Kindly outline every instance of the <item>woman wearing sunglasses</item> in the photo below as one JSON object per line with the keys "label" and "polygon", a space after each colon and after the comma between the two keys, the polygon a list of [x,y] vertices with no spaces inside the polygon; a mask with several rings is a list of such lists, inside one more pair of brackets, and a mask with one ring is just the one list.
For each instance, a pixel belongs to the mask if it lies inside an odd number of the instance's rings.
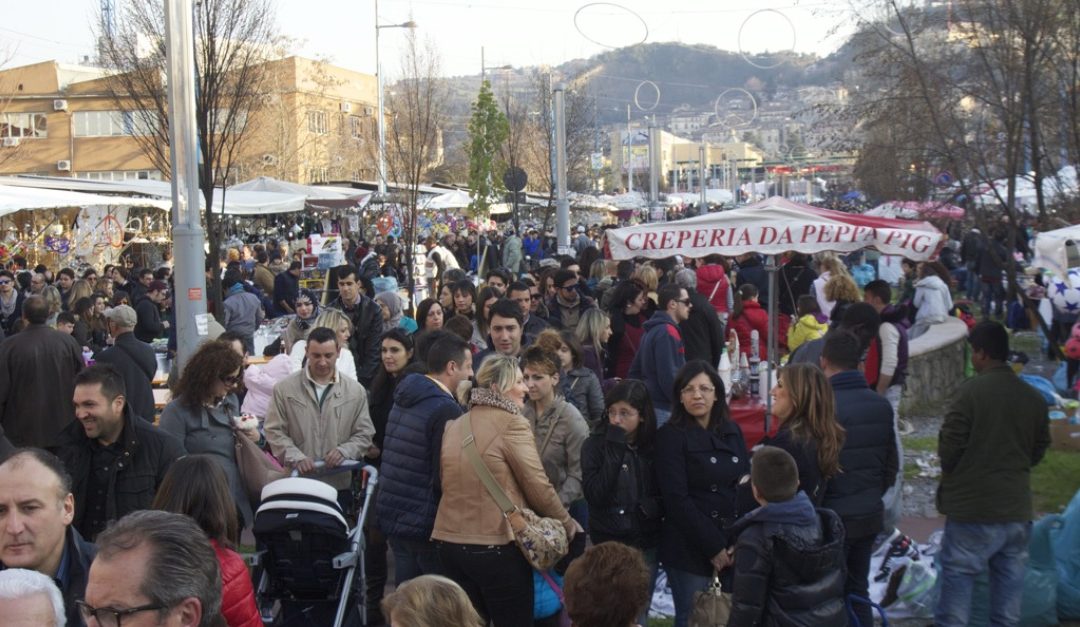
{"label": "woman wearing sunglasses", "polygon": [[[189,360],[172,392],[172,399],[163,410],[159,426],[180,440],[187,454],[207,454],[220,464],[225,472],[233,499],[242,518],[241,527],[253,521],[252,509],[241,481],[236,461],[233,431],[233,417],[240,415],[239,402],[233,391],[243,375],[243,359],[228,343],[213,341],[202,344]],[[251,432],[251,437],[257,437],[258,430]]]}

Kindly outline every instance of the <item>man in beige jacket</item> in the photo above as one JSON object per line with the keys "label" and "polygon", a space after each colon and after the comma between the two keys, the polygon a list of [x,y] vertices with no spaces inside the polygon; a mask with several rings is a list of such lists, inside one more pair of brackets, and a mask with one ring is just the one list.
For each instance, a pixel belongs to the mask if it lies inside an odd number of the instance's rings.
{"label": "man in beige jacket", "polygon": [[[369,414],[366,391],[357,381],[339,375],[336,365],[340,348],[336,331],[321,327],[312,330],[308,337],[306,348],[306,367],[275,385],[265,424],[266,437],[275,455],[287,465],[303,474],[313,473],[317,459],[332,469],[349,460],[362,460],[371,444],[375,430]],[[349,481],[347,473],[329,475],[323,480],[340,490],[347,489]]]}

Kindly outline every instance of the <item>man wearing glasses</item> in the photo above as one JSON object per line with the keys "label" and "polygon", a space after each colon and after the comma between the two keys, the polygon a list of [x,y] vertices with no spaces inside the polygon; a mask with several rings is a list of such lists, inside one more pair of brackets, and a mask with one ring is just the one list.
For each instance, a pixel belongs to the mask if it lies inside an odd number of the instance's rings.
{"label": "man wearing glasses", "polygon": [[668,284],[658,289],[659,308],[644,325],[645,333],[629,371],[628,378],[644,381],[654,405],[658,426],[662,426],[670,417],[673,401],[672,397],[676,373],[686,363],[684,343],[678,325],[689,318],[691,303],[686,289],[674,284]]}
{"label": "man wearing glasses", "polygon": [[580,291],[580,277],[575,270],[563,269],[556,272],[554,279],[556,294],[548,303],[549,321],[553,327],[560,329],[575,329],[582,313],[596,305],[591,298],[582,295]]}
{"label": "man wearing glasses", "polygon": [[150,507],[156,492],[173,462],[185,454],[180,441],[169,433],[134,415],[126,402],[124,378],[113,366],[105,364],[95,364],[76,375],[74,392],[75,420],[62,432],[56,452],[74,478],[72,490],[75,496],[74,525],[84,537],[93,540],[110,522],[130,512]]}
{"label": "man wearing glasses", "polygon": [[100,535],[98,554],[91,567],[84,599],[76,602],[81,618],[94,627],[140,627],[144,626],[203,627],[225,624],[221,616],[222,590],[219,564],[212,546],[201,529],[188,516],[162,511],[138,511],[121,519]]}

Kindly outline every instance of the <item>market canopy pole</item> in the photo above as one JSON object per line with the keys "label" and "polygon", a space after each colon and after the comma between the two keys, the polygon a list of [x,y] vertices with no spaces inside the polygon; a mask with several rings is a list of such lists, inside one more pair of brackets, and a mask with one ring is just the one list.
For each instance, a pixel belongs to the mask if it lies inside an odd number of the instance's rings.
{"label": "market canopy pole", "polygon": [[173,240],[177,351],[175,367],[181,368],[196,350],[201,339],[208,335],[205,290],[205,234],[201,224],[198,170],[198,146],[196,126],[194,43],[192,0],[165,0],[167,67],[171,176]]}

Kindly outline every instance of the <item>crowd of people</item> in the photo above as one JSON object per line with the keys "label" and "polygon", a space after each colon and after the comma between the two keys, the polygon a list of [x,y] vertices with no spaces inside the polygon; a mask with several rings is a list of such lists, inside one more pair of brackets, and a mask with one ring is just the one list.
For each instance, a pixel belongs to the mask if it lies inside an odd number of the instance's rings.
{"label": "crowd of people", "polygon": [[[51,582],[23,575],[38,612],[56,611],[54,624],[135,624],[140,613],[181,625],[261,625],[251,580],[235,548],[260,503],[242,482],[234,436],[248,438],[286,469],[318,477],[317,468],[357,460],[379,466],[381,477],[366,530],[366,577],[360,594],[372,625],[558,625],[559,613],[538,614],[533,601],[562,584],[566,610],[576,626],[643,626],[659,570],[670,584],[678,627],[687,625],[696,594],[718,577],[733,599],[732,624],[846,624],[848,595],[867,597],[870,557],[877,538],[894,531],[902,508],[902,458],[897,419],[910,339],[950,311],[950,272],[935,261],[912,266],[911,295],[899,294],[861,258],[789,253],[778,270],[779,346],[788,359],[770,393],[779,430],[751,444],[731,414],[725,382],[716,368],[734,330],[741,352],[767,356],[769,275],[758,257],[606,261],[584,227],[577,230],[574,255],[554,256],[509,231],[498,252],[477,250],[476,239],[427,241],[432,295],[411,308],[394,289],[376,292],[374,278],[397,274],[401,248],[389,238],[351,248],[327,295],[299,288],[300,266],[274,244],[230,252],[220,268],[225,299],[210,335],[170,383],[171,399],[158,416],[153,403],[154,343],[173,330],[168,267],[50,272],[18,261],[0,273],[3,340],[0,344],[0,561],[6,569],[41,573]],[[1009,338],[999,323],[983,322],[969,337],[978,377],[964,387],[942,430],[942,512],[948,516],[943,567],[946,589],[937,624],[965,625],[972,580],[990,558],[972,558],[980,526],[1008,524],[993,547],[995,583],[1015,581],[1030,503],[1027,471],[1046,450],[1045,404],[1040,411],[1003,365]],[[559,522],[568,538],[568,552],[550,572],[538,573],[526,560],[484,474],[490,474],[513,505]],[[282,336],[265,349],[266,364],[247,365],[262,318],[288,316]],[[337,491],[343,511],[357,511],[349,473],[321,477]],[[998,473],[1009,497],[977,485],[984,473]],[[972,443],[972,431],[992,430],[999,448]],[[872,625],[869,605],[854,604],[859,624]],[[383,597],[392,558],[395,593]],[[1002,600],[999,618],[1019,609]],[[0,605],[8,596],[0,573]]]}

